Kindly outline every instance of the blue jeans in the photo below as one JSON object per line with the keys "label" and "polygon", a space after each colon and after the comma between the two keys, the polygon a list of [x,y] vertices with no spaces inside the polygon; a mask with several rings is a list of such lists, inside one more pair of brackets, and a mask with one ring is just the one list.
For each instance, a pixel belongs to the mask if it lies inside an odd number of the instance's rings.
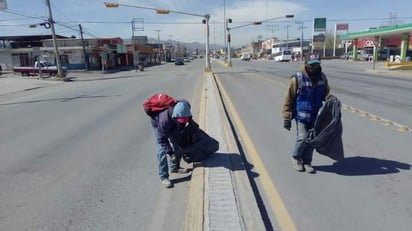
{"label": "blue jeans", "polygon": [[[167,157],[168,154],[164,151],[159,143],[158,144],[157,137],[157,129],[153,128],[154,133],[156,141],[157,149],[157,157],[159,165],[158,168],[158,173],[161,180],[170,178],[169,177],[169,166],[171,170],[172,169],[178,169],[179,167],[180,158],[178,158],[179,162],[175,163],[171,161]],[[174,142],[169,139],[176,154],[177,156],[177,151],[178,147]]]}
{"label": "blue jeans", "polygon": [[305,142],[306,135],[309,129],[313,128],[313,124],[307,124],[297,121],[296,122],[297,136],[295,145],[294,146],[293,158],[297,159],[298,160],[302,160],[303,164],[311,164],[314,148],[309,145]]}

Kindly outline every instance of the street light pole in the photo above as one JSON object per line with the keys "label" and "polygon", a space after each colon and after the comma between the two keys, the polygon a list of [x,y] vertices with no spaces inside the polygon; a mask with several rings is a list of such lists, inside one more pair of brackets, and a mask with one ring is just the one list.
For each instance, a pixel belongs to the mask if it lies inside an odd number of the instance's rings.
{"label": "street light pole", "polygon": [[210,35],[209,30],[209,22],[210,16],[211,15],[207,14],[203,17],[205,17],[206,31],[206,49],[205,53],[206,59],[206,63],[205,72],[211,72],[210,58],[209,51],[209,39]]}
{"label": "street light pole", "polygon": [[303,23],[304,25],[303,21],[299,22],[296,22],[296,24],[300,24],[300,27],[297,29],[301,29],[301,33],[300,46],[301,51],[300,54],[300,59],[302,62],[303,58],[303,40],[304,36],[303,31],[304,28]]}
{"label": "street light pole", "polygon": [[160,36],[159,32],[163,30],[155,30],[158,34],[158,39],[157,37],[158,42],[158,46],[159,60],[160,65],[161,63],[161,57],[160,42]]}
{"label": "street light pole", "polygon": [[51,29],[52,33],[52,37],[55,54],[56,61],[56,65],[58,70],[57,75],[58,78],[62,78],[62,67],[61,65],[59,53],[57,45],[55,30],[54,25],[54,21],[52,15],[51,7],[50,4],[50,0],[46,0],[46,4],[48,7],[49,15],[49,19],[48,19]]}
{"label": "street light pole", "polygon": [[231,56],[231,48],[230,44],[231,40],[230,28],[227,28],[228,33],[227,37],[228,35],[228,44],[227,42],[228,46],[228,66],[231,67],[232,67]]}
{"label": "street light pole", "polygon": [[287,31],[286,36],[287,36],[286,39],[286,47],[288,50],[289,46],[289,29],[290,25],[286,25],[288,26],[285,26]]}
{"label": "street light pole", "polygon": [[225,53],[225,57],[224,61],[226,62],[228,57],[228,44],[226,40],[227,25],[226,18],[226,0],[224,0],[224,43]]}

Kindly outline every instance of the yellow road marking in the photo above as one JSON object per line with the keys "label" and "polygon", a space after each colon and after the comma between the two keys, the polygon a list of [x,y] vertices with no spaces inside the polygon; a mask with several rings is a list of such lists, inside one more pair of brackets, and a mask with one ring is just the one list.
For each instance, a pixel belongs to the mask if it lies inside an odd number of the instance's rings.
{"label": "yellow road marking", "polygon": [[219,79],[220,78],[216,78],[217,83],[221,91],[230,112],[233,118],[232,118],[238,129],[238,133],[242,139],[248,154],[248,156],[259,174],[259,180],[261,181],[263,189],[269,200],[272,210],[275,215],[281,230],[288,231],[298,231],[284,203],[264,165],[260,157],[241,120],[239,116],[236,112],[235,108]]}

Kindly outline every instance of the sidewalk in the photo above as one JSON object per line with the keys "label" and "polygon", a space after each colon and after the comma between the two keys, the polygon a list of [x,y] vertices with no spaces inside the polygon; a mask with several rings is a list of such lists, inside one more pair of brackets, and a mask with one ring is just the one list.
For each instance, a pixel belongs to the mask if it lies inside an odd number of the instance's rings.
{"label": "sidewalk", "polygon": [[111,72],[102,73],[101,71],[87,71],[79,70],[77,71],[71,71],[65,79],[57,79],[56,77],[52,77],[40,79],[38,76],[23,77],[22,78],[20,74],[8,73],[7,72],[0,75],[0,96],[8,95],[17,92],[25,91],[40,88],[58,84],[62,84],[66,81],[68,82],[72,81],[81,80],[96,80],[106,78],[111,78],[110,76]]}
{"label": "sidewalk", "polygon": [[52,79],[51,78],[47,79],[39,79],[36,77],[24,77],[24,78],[19,75],[16,75],[12,73],[3,73],[0,77],[0,96],[2,96],[10,94],[16,92],[25,91],[39,88],[46,87],[52,85],[59,84],[63,83],[63,81]]}

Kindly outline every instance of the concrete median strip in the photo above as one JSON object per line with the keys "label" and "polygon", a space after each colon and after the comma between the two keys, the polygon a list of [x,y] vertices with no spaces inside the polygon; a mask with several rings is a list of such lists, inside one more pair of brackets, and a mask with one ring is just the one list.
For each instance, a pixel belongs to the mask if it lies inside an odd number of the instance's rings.
{"label": "concrete median strip", "polygon": [[212,73],[205,73],[204,80],[204,86],[201,99],[199,124],[206,132],[219,141],[220,145],[219,151],[203,163],[195,163],[190,186],[188,204],[186,214],[184,229],[186,231],[217,230],[266,230],[252,189],[250,184],[246,170],[242,164],[242,160],[225,113],[223,105],[214,77]]}

